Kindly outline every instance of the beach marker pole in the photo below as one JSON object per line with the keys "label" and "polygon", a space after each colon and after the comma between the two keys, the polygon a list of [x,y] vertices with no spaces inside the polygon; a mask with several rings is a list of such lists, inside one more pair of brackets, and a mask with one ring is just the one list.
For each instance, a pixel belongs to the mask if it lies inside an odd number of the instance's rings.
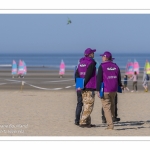
{"label": "beach marker pole", "polygon": [[21,83],[21,92],[23,90],[24,82],[23,80]]}

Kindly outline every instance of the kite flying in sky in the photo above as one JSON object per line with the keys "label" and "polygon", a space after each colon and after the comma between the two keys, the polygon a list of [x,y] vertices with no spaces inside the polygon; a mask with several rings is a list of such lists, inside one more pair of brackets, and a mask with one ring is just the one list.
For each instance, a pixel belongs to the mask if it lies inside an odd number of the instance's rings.
{"label": "kite flying in sky", "polygon": [[67,25],[72,23],[70,19],[68,17],[68,20]]}

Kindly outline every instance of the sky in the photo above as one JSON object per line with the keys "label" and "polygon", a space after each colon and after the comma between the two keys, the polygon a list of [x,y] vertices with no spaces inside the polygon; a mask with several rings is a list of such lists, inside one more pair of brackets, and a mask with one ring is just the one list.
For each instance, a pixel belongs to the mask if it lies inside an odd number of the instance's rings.
{"label": "sky", "polygon": [[[0,14],[0,52],[3,53],[79,53],[83,52],[86,48],[90,47],[99,51],[104,51],[108,50],[114,53],[150,53],[150,14]],[[71,24],[67,25],[68,17],[72,22]]]}

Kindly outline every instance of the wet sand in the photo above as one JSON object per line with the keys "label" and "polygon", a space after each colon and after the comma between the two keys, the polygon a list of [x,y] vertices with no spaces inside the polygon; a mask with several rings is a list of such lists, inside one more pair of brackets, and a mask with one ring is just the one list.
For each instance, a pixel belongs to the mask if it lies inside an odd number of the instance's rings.
{"label": "wet sand", "polygon": [[[74,90],[75,88],[75,84],[73,74],[74,76],[74,71],[72,70],[67,70],[62,79],[61,77],[60,79],[58,70],[42,70],[38,69],[34,70],[29,70],[25,76],[24,78],[17,78],[17,76],[16,75],[13,79],[11,73],[9,70],[4,70],[0,69],[0,89],[3,90],[21,90],[22,80],[24,83],[24,85],[22,87],[23,90],[50,90]],[[142,85],[142,80],[143,74],[141,71],[139,75],[138,86],[138,91],[143,91],[144,89]],[[132,85],[133,81],[131,80],[132,81],[128,81],[128,86],[131,91],[132,89]],[[124,71],[121,71],[122,77],[122,79],[123,81]]]}

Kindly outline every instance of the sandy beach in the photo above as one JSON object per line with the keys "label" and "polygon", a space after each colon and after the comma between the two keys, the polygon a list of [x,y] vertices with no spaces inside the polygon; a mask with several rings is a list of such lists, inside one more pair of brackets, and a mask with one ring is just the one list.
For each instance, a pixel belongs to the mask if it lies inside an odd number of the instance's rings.
{"label": "sandy beach", "polygon": [[111,131],[105,131],[106,124],[102,124],[101,117],[101,107],[102,107],[100,99],[96,96],[95,102],[94,109],[91,116],[92,118],[92,123],[96,124],[98,127],[90,128],[81,128],[75,125],[74,125],[76,101],[76,94],[74,90],[52,91],[25,91],[21,92],[20,90],[11,90],[6,91],[1,91],[0,98],[0,103],[1,107],[0,112],[1,116],[0,123],[0,135],[3,136],[150,136],[150,127],[149,108],[150,104],[149,95],[150,94],[141,92],[137,93],[123,93],[118,95],[119,102],[118,103],[118,114],[122,121],[115,123],[115,130]]}
{"label": "sandy beach", "polygon": [[[75,89],[73,76],[72,75],[73,71],[68,71],[64,78],[59,79],[58,72],[54,71],[44,72],[40,73],[40,72],[33,71],[28,73],[28,75],[23,78],[12,78],[9,72],[1,72],[0,77],[0,103],[1,107],[0,112],[1,116],[0,123],[0,135],[3,136],[150,136],[150,112],[149,108],[150,104],[149,96],[149,92],[145,93],[141,85],[139,85],[139,90],[135,93],[127,92],[118,94],[118,115],[121,119],[121,121],[115,124],[115,130],[111,131],[105,131],[106,125],[101,122],[101,107],[102,107],[100,99],[96,95],[94,109],[91,115],[92,119],[92,123],[98,125],[93,128],[81,128],[75,125],[74,124],[75,115],[75,111],[77,100]],[[21,85],[22,81],[26,82],[21,91]],[[129,88],[133,87],[132,86],[132,82],[129,82]],[[139,80],[142,79],[142,75],[139,76]]]}

